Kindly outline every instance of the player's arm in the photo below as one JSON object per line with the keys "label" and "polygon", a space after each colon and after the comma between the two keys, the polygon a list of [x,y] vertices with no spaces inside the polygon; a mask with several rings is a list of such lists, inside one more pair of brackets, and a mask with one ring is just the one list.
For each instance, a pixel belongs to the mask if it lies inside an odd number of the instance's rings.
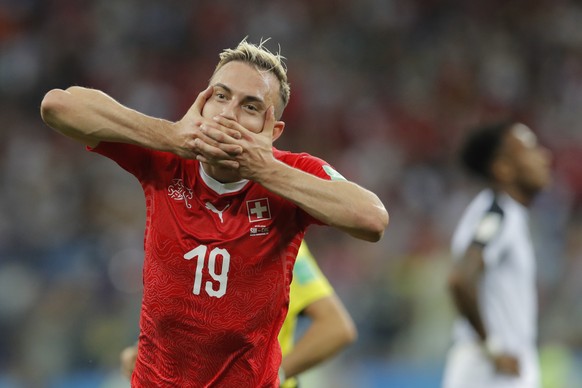
{"label": "player's arm", "polygon": [[505,354],[499,348],[495,338],[491,338],[488,334],[480,312],[479,286],[485,270],[485,263],[483,257],[484,245],[473,242],[466,251],[463,257],[455,263],[448,279],[448,287],[454,303],[459,312],[467,319],[481,340],[483,348],[494,364],[498,372],[513,375],[519,374],[519,365],[517,359],[511,355]]}
{"label": "player's arm", "polygon": [[135,345],[129,346],[123,349],[120,355],[120,359],[121,369],[123,375],[130,379],[134,369],[135,369],[136,359],[137,361],[138,347],[136,343]]}
{"label": "player's arm", "polygon": [[473,243],[468,248],[463,258],[455,262],[448,279],[448,287],[454,303],[459,312],[468,320],[482,341],[486,341],[487,335],[480,312],[479,305],[478,289],[485,267],[482,255],[483,246]]}
{"label": "player's arm", "polygon": [[256,177],[257,181],[267,189],[296,204],[313,217],[328,225],[332,226],[344,231],[357,238],[374,242],[380,240],[389,221],[388,213],[379,198],[372,192],[352,182],[345,180],[326,180],[295,168],[273,159],[269,169],[265,169],[263,173]]}
{"label": "player's arm", "polygon": [[[207,89],[199,94],[195,102],[183,118],[179,121],[173,122],[149,116],[124,106],[102,91],[76,86],[64,90],[60,89],[53,89],[45,95],[41,104],[41,115],[46,124],[60,133],[92,147],[96,146],[102,141],[116,142],[133,144],[156,150],[172,152],[182,157],[195,158],[196,154],[193,150],[193,145],[196,138],[205,136],[199,132],[199,127],[204,120],[201,115],[203,106],[212,93],[212,87]],[[225,145],[226,150],[234,152],[239,148],[231,150],[232,146]],[[224,153],[223,157],[228,157],[228,153]],[[210,139],[204,139],[214,144]],[[232,136],[239,136],[235,132]],[[217,152],[221,151],[220,147]]]}
{"label": "player's arm", "polygon": [[[242,150],[234,159],[242,177],[256,181],[270,191],[296,204],[313,217],[328,225],[338,228],[357,238],[374,242],[380,240],[389,222],[388,213],[379,198],[372,192],[352,182],[344,180],[327,180],[305,172],[279,161],[273,156],[272,143],[283,132],[284,122],[275,122],[273,105],[267,109],[263,128],[260,133],[253,133],[234,121],[223,117],[214,117],[215,124],[203,127],[206,134],[216,142],[239,145]],[[195,145],[199,160],[220,165],[224,162],[218,154],[216,147],[198,140]],[[235,139],[224,134],[225,129],[234,129],[241,133],[241,139]]]}
{"label": "player's arm", "polygon": [[337,295],[333,294],[316,301],[305,308],[303,312],[311,321],[309,326],[295,345],[292,351],[283,358],[281,366],[287,378],[295,376],[328,359],[356,340],[357,332],[354,322]]}

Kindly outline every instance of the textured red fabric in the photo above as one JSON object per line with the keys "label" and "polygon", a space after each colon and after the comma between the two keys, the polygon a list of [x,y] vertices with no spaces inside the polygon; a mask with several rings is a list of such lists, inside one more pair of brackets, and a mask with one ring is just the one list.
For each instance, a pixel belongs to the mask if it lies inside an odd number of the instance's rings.
{"label": "textured red fabric", "polygon": [[[169,153],[158,152],[131,145],[115,143],[101,143],[94,151],[113,159],[122,167],[138,178],[144,190],[147,210],[145,237],[144,291],[141,315],[138,358],[132,380],[132,387],[278,387],[277,373],[281,358],[277,337],[287,311],[292,269],[301,240],[308,225],[316,221],[296,206],[251,181],[237,192],[219,195],[202,180],[199,163],[194,160],[186,160]],[[326,163],[307,154],[296,154],[274,150],[276,157],[283,162],[329,180],[321,166]]]}

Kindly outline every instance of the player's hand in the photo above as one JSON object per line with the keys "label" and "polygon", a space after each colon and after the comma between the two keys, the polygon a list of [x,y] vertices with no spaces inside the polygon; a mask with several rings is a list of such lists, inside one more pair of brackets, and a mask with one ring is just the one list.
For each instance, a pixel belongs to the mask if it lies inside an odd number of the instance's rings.
{"label": "player's hand", "polygon": [[126,377],[130,379],[136,364],[138,350],[137,352],[137,346],[133,345],[135,346],[130,346],[123,349],[120,355],[121,371]]}
{"label": "player's hand", "polygon": [[[232,154],[236,154],[239,150],[239,147],[228,143],[221,143],[207,136],[200,128],[214,123],[211,119],[207,119],[202,116],[204,106],[213,93],[213,87],[211,86],[199,93],[195,101],[181,120],[174,123],[174,139],[171,144],[174,144],[174,153],[182,157],[192,159],[196,158],[199,154],[196,145],[197,139],[208,145],[213,147],[214,157],[224,159],[230,159]],[[224,130],[225,135],[240,138],[240,132],[226,128]]]}
{"label": "player's hand", "polygon": [[286,380],[287,380],[285,371],[282,366],[280,366],[278,371],[279,383],[279,387],[282,387]]}
{"label": "player's hand", "polygon": [[[270,161],[274,160],[272,148],[273,146],[273,132],[275,124],[274,107],[270,106],[265,113],[265,119],[262,130],[257,133],[247,129],[235,121],[221,116],[217,116],[213,119],[219,126],[204,126],[205,134],[221,144],[230,144],[240,147],[240,152],[228,153],[231,159],[225,160],[220,158],[213,148],[205,144],[196,150],[201,154],[197,159],[216,164],[227,165],[234,168],[238,168],[239,173],[242,178],[256,180],[265,169]],[[240,134],[240,138],[233,137],[228,130],[235,131]]]}
{"label": "player's hand", "polygon": [[491,355],[490,358],[494,365],[495,369],[498,373],[513,376],[519,376],[520,372],[520,367],[518,359],[512,355],[506,354],[497,354],[495,355]]}
{"label": "player's hand", "polygon": [[239,163],[235,158],[243,152],[242,146],[238,143],[242,136],[240,130],[245,128],[233,121],[231,122],[237,125],[223,126],[215,116],[212,123],[204,123],[200,126],[200,130],[204,137],[197,138],[194,144],[194,150],[197,155],[197,160],[213,165],[234,169],[239,169]]}

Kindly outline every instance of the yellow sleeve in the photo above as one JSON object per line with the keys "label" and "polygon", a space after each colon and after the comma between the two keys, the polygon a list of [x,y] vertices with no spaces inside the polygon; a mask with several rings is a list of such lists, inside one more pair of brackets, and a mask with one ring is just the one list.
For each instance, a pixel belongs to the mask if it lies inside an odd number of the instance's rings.
{"label": "yellow sleeve", "polygon": [[334,291],[329,282],[325,277],[316,262],[304,241],[300,247],[293,271],[293,278],[290,287],[290,300],[288,313],[281,330],[278,338],[281,346],[283,356],[292,350],[294,341],[294,334],[298,315],[308,306],[314,302],[325,297],[332,295]]}

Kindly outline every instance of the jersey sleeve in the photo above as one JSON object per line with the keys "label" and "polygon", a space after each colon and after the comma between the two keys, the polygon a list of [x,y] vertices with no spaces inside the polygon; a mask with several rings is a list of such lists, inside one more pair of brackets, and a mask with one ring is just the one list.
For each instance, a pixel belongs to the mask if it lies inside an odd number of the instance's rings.
{"label": "jersey sleeve", "polygon": [[[305,153],[303,153],[296,155],[298,156],[291,165],[293,167],[326,180],[346,180],[340,173],[335,170],[335,168],[325,161],[321,159]],[[321,221],[317,219],[300,209],[301,213],[301,217],[306,225],[312,224],[323,225]]]}
{"label": "jersey sleeve", "polygon": [[306,153],[301,153],[303,154],[299,154],[293,166],[294,167],[311,174],[327,180],[346,180],[340,173],[335,170],[335,168],[325,161],[319,158],[313,156]]}
{"label": "jersey sleeve", "polygon": [[135,145],[123,143],[105,142],[100,142],[95,148],[87,147],[90,152],[94,152],[103,155],[116,162],[122,168],[138,178],[140,180],[144,179],[146,172],[152,171],[153,155],[154,151],[152,150]]}
{"label": "jersey sleeve", "polygon": [[501,237],[501,231],[503,227],[505,219],[505,215],[503,210],[499,205],[495,198],[493,203],[486,213],[485,212],[478,224],[473,237],[473,243],[482,247],[484,253],[483,257],[486,265],[490,266],[498,264],[502,256],[499,247],[499,241]]}

